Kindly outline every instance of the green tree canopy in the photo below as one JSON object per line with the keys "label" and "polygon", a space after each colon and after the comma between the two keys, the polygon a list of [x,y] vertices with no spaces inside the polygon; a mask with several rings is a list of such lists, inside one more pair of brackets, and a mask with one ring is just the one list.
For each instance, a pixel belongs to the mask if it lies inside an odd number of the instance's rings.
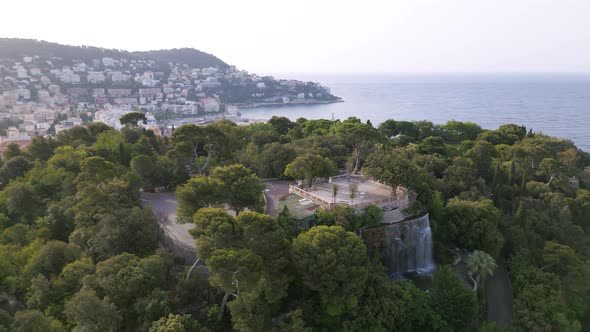
{"label": "green tree canopy", "polygon": [[353,308],[357,303],[367,278],[368,272],[368,263],[367,250],[364,244],[354,233],[348,232],[339,226],[317,226],[301,234],[293,241],[292,254],[293,261],[300,278],[307,287],[318,293],[329,314],[335,316],[341,315],[345,308]]}

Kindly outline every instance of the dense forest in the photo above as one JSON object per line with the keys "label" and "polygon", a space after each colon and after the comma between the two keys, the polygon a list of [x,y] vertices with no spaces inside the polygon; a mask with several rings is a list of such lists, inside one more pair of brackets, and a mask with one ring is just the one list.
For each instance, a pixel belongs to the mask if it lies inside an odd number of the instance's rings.
{"label": "dense forest", "polygon": [[[343,121],[272,118],[269,122],[240,126],[226,120],[205,126],[185,125],[175,129],[170,137],[159,137],[130,121],[120,132],[98,122],[59,133],[56,138],[35,138],[28,148],[21,150],[12,144],[5,153],[0,166],[0,331],[459,331],[468,330],[501,331],[505,328],[486,322],[485,281],[496,265],[507,268],[513,287],[512,331],[578,331],[590,329],[590,173],[583,170],[590,162],[590,156],[575,147],[570,141],[554,138],[511,123],[494,130],[484,130],[476,124],[451,121],[445,124],[388,120],[376,127],[352,117]],[[394,280],[387,275],[377,252],[371,254],[356,232],[359,228],[379,222],[380,214],[370,207],[361,212],[343,208],[319,211],[315,227],[305,231],[295,225],[287,209],[276,218],[264,214],[261,177],[312,180],[345,171],[361,173],[394,186],[401,184],[418,194],[412,213],[430,213],[434,238],[434,251],[438,268],[427,291],[406,280]],[[151,209],[140,204],[141,191],[177,191],[179,219],[192,224],[200,264],[195,268],[168,250]],[[469,278],[456,274],[451,267],[457,249],[471,252]]]}

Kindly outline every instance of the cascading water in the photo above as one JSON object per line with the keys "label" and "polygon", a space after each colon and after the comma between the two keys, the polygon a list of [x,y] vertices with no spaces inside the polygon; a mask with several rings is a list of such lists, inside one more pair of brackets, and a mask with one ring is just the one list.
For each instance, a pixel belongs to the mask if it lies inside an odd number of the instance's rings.
{"label": "cascading water", "polygon": [[409,272],[415,272],[421,274],[426,274],[432,272],[436,267],[433,261],[432,254],[432,235],[428,215],[423,216],[415,219],[408,220],[393,224],[384,224],[362,230],[362,237],[370,251],[378,250],[392,277],[398,277]]}

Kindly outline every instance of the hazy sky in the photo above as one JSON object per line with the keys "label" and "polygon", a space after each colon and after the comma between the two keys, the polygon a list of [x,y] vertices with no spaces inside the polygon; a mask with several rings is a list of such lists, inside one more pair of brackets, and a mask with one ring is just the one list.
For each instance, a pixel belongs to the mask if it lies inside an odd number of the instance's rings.
{"label": "hazy sky", "polygon": [[0,36],[32,38],[75,45],[86,45],[133,50],[193,47],[217,56],[226,62],[253,72],[536,72],[590,72],[590,0],[393,0],[385,1],[311,0],[286,1],[276,0],[188,0],[184,1],[120,0],[80,1],[68,0],[1,0]]}

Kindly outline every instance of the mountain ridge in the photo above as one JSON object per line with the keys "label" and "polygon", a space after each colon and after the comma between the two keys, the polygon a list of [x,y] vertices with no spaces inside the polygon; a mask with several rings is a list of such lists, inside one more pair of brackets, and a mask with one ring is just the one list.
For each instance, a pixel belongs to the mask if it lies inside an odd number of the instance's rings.
{"label": "mountain ridge", "polygon": [[181,48],[141,51],[131,51],[116,49],[111,49],[94,46],[88,46],[84,45],[80,46],[68,45],[36,39],[16,38],[0,38],[0,58],[13,59],[37,55],[48,57],[58,57],[68,62],[72,62],[76,60],[89,61],[96,58],[107,57],[121,58],[125,57],[133,59],[144,60],[152,60],[159,63],[175,62],[189,65],[197,68],[216,67],[223,69],[229,67],[229,65],[214,55],[192,48]]}

